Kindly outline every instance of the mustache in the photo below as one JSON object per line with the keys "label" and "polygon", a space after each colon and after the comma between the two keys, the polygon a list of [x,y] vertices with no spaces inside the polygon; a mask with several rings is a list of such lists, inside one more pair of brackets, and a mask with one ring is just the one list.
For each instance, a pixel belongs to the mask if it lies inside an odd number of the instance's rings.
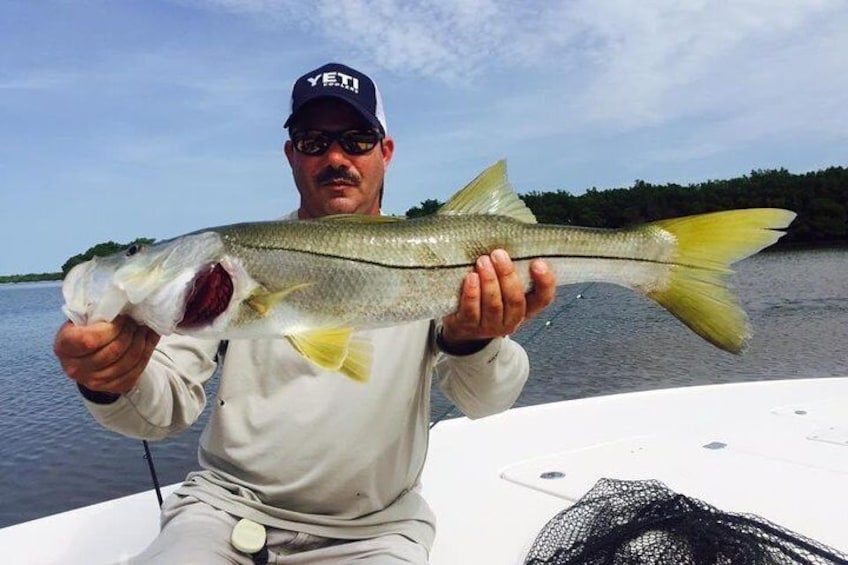
{"label": "mustache", "polygon": [[358,185],[361,180],[357,174],[344,167],[327,167],[315,176],[316,183],[321,184],[340,181]]}

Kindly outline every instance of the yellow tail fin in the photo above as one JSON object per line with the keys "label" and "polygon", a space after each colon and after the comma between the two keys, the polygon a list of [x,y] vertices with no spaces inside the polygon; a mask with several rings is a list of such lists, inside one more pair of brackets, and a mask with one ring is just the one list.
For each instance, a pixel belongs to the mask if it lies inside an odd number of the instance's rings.
{"label": "yellow tail fin", "polygon": [[718,347],[734,353],[743,351],[752,333],[747,316],[727,286],[727,278],[731,272],[730,265],[756,253],[777,241],[783,234],[779,229],[787,227],[795,217],[795,212],[779,209],[747,209],[719,212],[655,222],[647,225],[646,229],[661,229],[675,239],[677,244],[668,283],[663,289],[651,292],[647,295],[663,306],[697,334]]}

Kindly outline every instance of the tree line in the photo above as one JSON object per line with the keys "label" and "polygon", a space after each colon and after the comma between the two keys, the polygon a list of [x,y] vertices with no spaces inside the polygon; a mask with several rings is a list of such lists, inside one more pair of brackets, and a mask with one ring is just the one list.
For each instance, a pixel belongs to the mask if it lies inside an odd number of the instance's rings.
{"label": "tree line", "polygon": [[60,280],[63,275],[61,272],[48,272],[46,273],[35,273],[19,275],[0,275],[0,284],[5,283],[36,282],[45,281]]}
{"label": "tree line", "polygon": [[18,275],[0,276],[0,283],[34,282],[39,281],[62,280],[67,273],[75,266],[96,257],[110,255],[126,249],[132,245],[147,245],[152,243],[156,240],[149,238],[137,238],[129,243],[119,243],[112,241],[97,244],[91,247],[84,252],[75,255],[69,258],[61,267],[61,271],[55,272],[35,274]]}
{"label": "tree line", "polygon": [[[843,243],[848,241],[848,168],[831,167],[824,170],[802,174],[792,174],[785,169],[753,171],[748,175],[727,180],[712,180],[685,186],[671,183],[658,186],[638,179],[631,187],[606,190],[591,189],[577,196],[563,190],[544,192],[533,191],[520,196],[541,223],[546,223],[605,228],[625,227],[655,220],[739,208],[769,207],[784,208],[796,212],[798,216],[777,245],[805,243]],[[407,211],[407,217],[417,217],[433,213],[442,205],[440,201],[429,199]]]}
{"label": "tree line", "polygon": [[128,248],[133,245],[148,245],[154,243],[155,239],[141,237],[127,243],[117,243],[113,241],[104,242],[91,247],[84,252],[70,257],[61,267],[62,271],[61,274],[62,278],[76,265],[87,261],[95,257],[108,256]]}

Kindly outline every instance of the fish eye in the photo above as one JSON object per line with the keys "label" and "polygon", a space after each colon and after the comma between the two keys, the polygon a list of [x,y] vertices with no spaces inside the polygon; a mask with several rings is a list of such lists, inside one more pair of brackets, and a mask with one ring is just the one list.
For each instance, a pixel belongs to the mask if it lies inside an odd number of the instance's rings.
{"label": "fish eye", "polygon": [[129,257],[135,255],[140,249],[139,245],[133,244],[127,249],[126,254],[126,256]]}

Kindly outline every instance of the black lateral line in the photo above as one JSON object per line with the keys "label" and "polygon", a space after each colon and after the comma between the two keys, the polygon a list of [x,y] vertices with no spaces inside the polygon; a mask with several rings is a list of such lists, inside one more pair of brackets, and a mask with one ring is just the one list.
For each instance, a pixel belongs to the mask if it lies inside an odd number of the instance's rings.
{"label": "black lateral line", "polygon": [[[260,250],[279,251],[290,252],[331,259],[345,260],[367,265],[404,270],[432,270],[453,269],[472,266],[474,262],[439,265],[402,265],[361,258],[339,255],[323,252],[283,247],[273,247],[258,245],[250,245],[239,241],[238,245],[243,247]],[[668,266],[679,266],[702,270],[713,270],[706,267],[697,265],[643,258],[607,256],[599,255],[557,254],[510,257],[513,262],[527,260],[542,259],[587,259],[617,261],[625,262],[630,261]]]}

